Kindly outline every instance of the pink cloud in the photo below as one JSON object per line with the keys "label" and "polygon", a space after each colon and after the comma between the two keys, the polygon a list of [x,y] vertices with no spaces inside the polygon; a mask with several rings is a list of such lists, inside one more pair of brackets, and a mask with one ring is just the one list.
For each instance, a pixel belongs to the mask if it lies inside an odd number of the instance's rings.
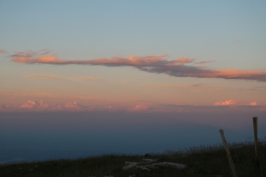
{"label": "pink cloud", "polygon": [[253,106],[258,106],[257,102],[255,101],[251,102],[247,104],[241,103],[237,101],[230,99],[232,100],[228,100],[216,102],[212,105],[217,106],[234,106],[232,105],[236,106],[234,105],[241,106],[246,106],[244,105]]}
{"label": "pink cloud", "polygon": [[75,108],[73,109],[78,108],[80,107],[80,104],[76,101],[72,101],[74,102],[69,102],[64,104],[64,107],[68,109],[70,109]]}
{"label": "pink cloud", "polygon": [[82,105],[77,101],[71,101],[73,102],[68,102],[61,105],[58,105],[51,109],[54,111],[72,111],[76,112],[85,111],[89,110],[88,107]]}
{"label": "pink cloud", "polygon": [[[24,103],[20,105],[20,107],[13,106],[12,109],[14,111],[52,111],[83,111],[90,110],[89,108],[80,104],[77,101],[67,102],[63,104],[55,105],[49,105],[43,102],[42,100],[38,101],[29,100]],[[7,105],[3,106],[2,104],[2,111],[5,110],[11,110],[10,107],[10,106]]]}
{"label": "pink cloud", "polygon": [[149,108],[147,105],[143,104],[138,104],[136,105],[132,108],[129,109],[129,111],[135,111],[133,112],[137,111],[136,112],[148,110]]}
{"label": "pink cloud", "polygon": [[37,103],[35,101],[29,100],[27,102],[22,104],[21,107],[22,108],[28,109],[32,109],[32,108],[36,107]]}
{"label": "pink cloud", "polygon": [[27,102],[23,103],[20,107],[24,109],[45,109],[49,107],[49,105],[42,102],[44,101],[40,100],[38,103],[38,101],[28,100]]}
{"label": "pink cloud", "polygon": [[225,100],[227,101],[222,101],[216,102],[212,105],[217,106],[226,106],[232,105],[236,105],[240,104],[236,101],[232,100]]}
{"label": "pink cloud", "polygon": [[[137,112],[164,113],[171,113],[208,112],[212,112],[221,111],[228,108],[228,111],[233,110],[243,112],[247,112],[266,111],[265,106],[259,106],[255,101],[248,104],[243,103],[233,100],[228,100],[216,102],[213,104],[214,106],[195,105],[177,104],[160,104],[149,102],[129,102],[121,104],[114,102],[113,103],[93,104],[85,105],[81,104],[77,101],[70,101],[63,103],[59,104],[45,103],[42,100],[38,101],[28,100],[22,104],[14,105],[10,105],[6,104],[4,105],[0,105],[0,112],[21,112],[19,111],[26,112],[45,112],[49,111],[56,112],[87,112],[96,111],[125,112],[134,112],[139,113]],[[220,106],[223,106],[222,110]]]}
{"label": "pink cloud", "polygon": [[[127,66],[134,67],[142,71],[153,73],[161,73],[176,77],[184,77],[207,78],[212,78],[235,79],[254,80],[266,82],[266,71],[244,70],[237,70],[233,69],[229,70],[214,70],[203,67],[188,65],[184,65],[187,63],[192,63],[195,59],[182,58],[174,60],[167,60],[168,55],[154,56],[131,56],[127,58],[119,57],[107,58],[103,58],[88,60],[70,60],[58,59],[56,55],[38,55],[37,53],[30,52],[26,53],[19,53],[12,55],[12,61],[17,63],[38,64],[53,64],[60,65],[73,64],[100,65],[112,67]],[[212,62],[210,61],[212,60],[200,62],[203,63]]]}
{"label": "pink cloud", "polygon": [[6,53],[6,51],[1,49],[0,50],[0,55],[2,53]]}
{"label": "pink cloud", "polygon": [[250,103],[247,105],[253,106],[257,106],[258,105],[257,102],[256,103],[255,101]]}
{"label": "pink cloud", "polygon": [[117,109],[110,105],[106,107],[106,109],[112,111],[116,111]]}

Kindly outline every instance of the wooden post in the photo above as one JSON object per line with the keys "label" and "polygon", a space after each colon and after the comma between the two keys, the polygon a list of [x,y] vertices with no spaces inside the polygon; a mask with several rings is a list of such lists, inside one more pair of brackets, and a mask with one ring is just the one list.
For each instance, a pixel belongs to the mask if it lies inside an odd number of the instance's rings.
{"label": "wooden post", "polygon": [[229,163],[230,166],[234,177],[237,177],[234,164],[230,153],[228,145],[225,138],[224,133],[222,129],[219,130],[224,146],[225,150],[226,150],[227,156]]}
{"label": "wooden post", "polygon": [[257,162],[258,160],[258,118],[257,117],[253,117],[253,122],[254,136],[255,151],[255,158]]}

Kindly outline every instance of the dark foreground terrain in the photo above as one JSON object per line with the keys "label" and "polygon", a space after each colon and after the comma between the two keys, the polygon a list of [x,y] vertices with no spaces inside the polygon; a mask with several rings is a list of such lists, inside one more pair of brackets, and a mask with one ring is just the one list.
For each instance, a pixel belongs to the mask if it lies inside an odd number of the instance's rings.
{"label": "dark foreground terrain", "polygon": [[[183,177],[187,176],[200,177],[222,177],[233,176],[229,165],[225,150],[222,145],[213,145],[215,146],[191,148],[185,152],[167,152],[163,154],[130,155],[107,155],[96,157],[85,158],[74,160],[56,160],[41,162],[10,164],[0,165],[0,177],[18,177],[22,176],[37,177],[87,177],[91,176],[98,177],[110,176],[117,177],[159,177],[163,176],[168,177]],[[266,177],[266,141],[259,142],[259,161],[255,160],[254,144],[250,142],[230,144],[230,150],[238,177]],[[167,165],[167,162],[182,164],[187,166],[184,168],[178,168],[172,165]],[[165,164],[161,166],[157,164]]]}

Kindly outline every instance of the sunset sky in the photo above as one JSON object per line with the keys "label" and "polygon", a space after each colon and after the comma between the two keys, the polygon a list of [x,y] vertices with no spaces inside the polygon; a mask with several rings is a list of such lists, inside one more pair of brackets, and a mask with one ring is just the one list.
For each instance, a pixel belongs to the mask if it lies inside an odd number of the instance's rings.
{"label": "sunset sky", "polygon": [[266,32],[266,2],[258,0],[254,1],[243,0],[235,1],[161,1],[44,1],[28,0],[23,2],[13,1],[0,1],[0,80],[1,84],[0,97],[0,112],[27,111],[87,111],[100,110],[119,111],[171,112],[190,111],[202,109],[207,111],[219,106],[242,107],[246,110],[266,111]]}
{"label": "sunset sky", "polygon": [[40,1],[32,0],[18,1],[0,0],[0,145],[0,163],[22,160],[24,161],[57,158],[68,158],[107,153],[132,153],[161,152],[165,150],[183,148],[202,144],[220,142],[218,130],[223,127],[228,139],[235,141],[244,140],[252,135],[252,117],[259,116],[259,137],[266,137],[266,0],[239,0],[231,1],[193,0],[179,1],[169,0],[165,1],[149,0],[142,1],[102,0],[93,1],[85,0],[75,1],[71,0],[57,1],[50,0]]}

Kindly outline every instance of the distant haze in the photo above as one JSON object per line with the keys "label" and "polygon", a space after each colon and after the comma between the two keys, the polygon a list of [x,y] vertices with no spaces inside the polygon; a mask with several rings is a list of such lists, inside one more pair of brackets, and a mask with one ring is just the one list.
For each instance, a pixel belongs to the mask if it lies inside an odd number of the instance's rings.
{"label": "distant haze", "polygon": [[[219,129],[224,129],[226,138],[230,142],[253,141],[252,122],[252,115],[247,115],[239,113],[225,113],[217,115],[213,114],[206,115],[202,114],[200,115],[188,113],[178,114],[169,114],[137,113],[131,114],[125,113],[93,112],[91,113],[1,113],[0,137],[1,143],[0,152],[0,163],[8,163],[16,161],[29,161],[44,160],[62,158],[75,158],[115,153],[116,154],[133,154],[160,153],[168,151],[176,151],[195,146],[221,144]],[[266,138],[266,120],[263,115],[259,115],[259,136],[262,140]]]}

